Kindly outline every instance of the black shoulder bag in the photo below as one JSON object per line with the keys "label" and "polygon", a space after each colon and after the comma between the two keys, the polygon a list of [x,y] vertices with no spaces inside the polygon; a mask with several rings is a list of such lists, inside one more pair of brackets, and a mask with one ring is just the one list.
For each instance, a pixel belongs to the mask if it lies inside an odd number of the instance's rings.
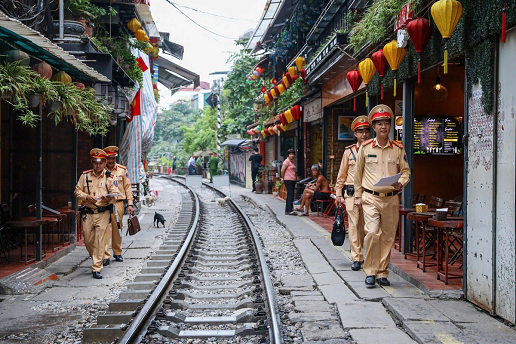
{"label": "black shoulder bag", "polygon": [[344,219],[343,212],[346,211],[339,206],[337,206],[335,217],[331,234],[331,239],[334,246],[342,246],[344,242],[346,234],[344,222]]}

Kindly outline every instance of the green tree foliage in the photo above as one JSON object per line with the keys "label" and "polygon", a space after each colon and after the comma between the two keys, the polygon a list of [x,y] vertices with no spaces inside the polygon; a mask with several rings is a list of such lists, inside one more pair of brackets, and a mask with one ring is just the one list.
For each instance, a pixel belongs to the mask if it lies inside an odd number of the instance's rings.
{"label": "green tree foliage", "polygon": [[183,148],[185,152],[190,153],[200,150],[204,150],[216,147],[216,137],[217,115],[216,110],[210,107],[205,107],[204,112],[194,115],[194,122],[192,126],[184,125],[179,128],[184,134],[184,138],[182,141]]}
{"label": "green tree foliage", "polygon": [[184,137],[184,133],[180,128],[183,126],[187,126],[194,122],[193,121],[195,116],[195,111],[191,109],[188,102],[184,100],[180,100],[178,103],[174,104],[160,114],[159,115],[156,123],[154,140],[155,144],[159,144],[163,142],[172,143],[180,143]]}
{"label": "green tree foliage", "polygon": [[223,100],[222,104],[223,112],[223,120],[221,130],[223,136],[230,134],[245,134],[246,130],[246,126],[252,124],[254,121],[253,104],[255,99],[260,93],[260,88],[255,85],[256,82],[250,82],[247,77],[248,74],[253,68],[258,61],[258,58],[250,56],[250,51],[243,48],[247,43],[248,39],[234,41],[236,45],[242,48],[237,52],[231,55],[228,61],[233,63],[233,67],[231,71],[228,75],[223,88]]}

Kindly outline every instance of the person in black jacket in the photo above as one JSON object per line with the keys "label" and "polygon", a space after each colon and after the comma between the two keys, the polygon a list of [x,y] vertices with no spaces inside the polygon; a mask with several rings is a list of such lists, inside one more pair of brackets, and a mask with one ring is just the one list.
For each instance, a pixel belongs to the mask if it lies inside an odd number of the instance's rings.
{"label": "person in black jacket", "polygon": [[251,162],[252,180],[253,185],[252,189],[252,193],[256,191],[255,186],[256,178],[259,168],[262,166],[261,163],[263,159],[262,155],[259,154],[259,150],[256,146],[256,148],[254,148],[249,160]]}

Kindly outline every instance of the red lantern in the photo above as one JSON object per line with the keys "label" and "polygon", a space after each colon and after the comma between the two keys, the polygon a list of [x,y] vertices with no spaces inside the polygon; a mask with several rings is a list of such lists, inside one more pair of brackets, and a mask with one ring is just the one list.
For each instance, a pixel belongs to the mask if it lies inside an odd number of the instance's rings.
{"label": "red lantern", "polygon": [[294,118],[294,120],[299,120],[301,117],[301,112],[300,105],[297,105],[291,108],[291,112]]}
{"label": "red lantern", "polygon": [[[374,65],[377,70],[380,77],[380,79],[384,77],[387,71],[388,66],[386,58],[383,52],[383,49],[380,49],[371,56]],[[381,99],[383,99],[384,88],[383,83],[383,78],[381,81]]]}
{"label": "red lantern", "polygon": [[285,75],[289,83],[289,85],[290,87],[293,83],[294,82],[291,76],[289,76],[291,75],[287,73],[286,75]]}
{"label": "red lantern", "polygon": [[279,115],[279,119],[280,121],[283,125],[287,125],[288,123],[285,117],[284,113],[282,113]]}
{"label": "red lantern", "polygon": [[[347,79],[354,93],[355,92],[356,92],[362,83],[362,77],[359,71],[355,70],[352,71],[347,73]],[[356,96],[354,99],[354,106],[353,110],[356,111]]]}
{"label": "red lantern", "polygon": [[306,77],[306,71],[304,68],[300,70],[300,74],[305,84],[307,82]]}
{"label": "red lantern", "polygon": [[76,82],[74,83],[77,88],[83,90],[85,90],[85,86],[84,84],[79,82]]}
{"label": "red lantern", "polygon": [[43,61],[40,61],[42,62],[36,64],[31,68],[43,77],[48,79],[52,79],[51,78],[53,74],[52,67],[47,63]]}
{"label": "red lantern", "polygon": [[292,78],[294,84],[296,81],[300,76],[296,74],[296,76],[295,74]]}
{"label": "red lantern", "polygon": [[274,78],[270,81],[275,85],[277,85],[278,82],[276,78]]}
{"label": "red lantern", "polygon": [[151,37],[150,40],[151,43],[153,44],[157,44],[157,38],[155,37]]}
{"label": "red lantern", "polygon": [[267,92],[267,95],[271,102],[273,99],[273,97],[271,92],[269,92],[271,91]]}
{"label": "red lantern", "polygon": [[419,55],[418,64],[418,83],[420,83],[420,77],[421,54],[425,48],[429,41],[433,33],[434,29],[433,24],[429,20],[419,17],[417,19],[410,21],[407,25],[407,31]]}
{"label": "red lantern", "polygon": [[279,86],[276,86],[273,88],[277,96],[281,95],[280,94],[278,87]]}
{"label": "red lantern", "polygon": [[270,136],[270,133],[269,133],[267,128],[265,128],[263,129],[264,137]]}
{"label": "red lantern", "polygon": [[284,132],[281,127],[281,124],[277,124],[277,126],[276,126],[278,130],[279,133],[283,133]]}

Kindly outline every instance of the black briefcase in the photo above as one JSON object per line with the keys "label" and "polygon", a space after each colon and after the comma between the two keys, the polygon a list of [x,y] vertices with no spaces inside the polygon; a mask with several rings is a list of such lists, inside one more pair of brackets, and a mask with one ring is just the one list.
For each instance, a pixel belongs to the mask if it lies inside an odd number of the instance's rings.
{"label": "black briefcase", "polygon": [[337,206],[335,217],[331,234],[331,239],[334,246],[342,246],[345,240],[346,235],[343,212],[345,212],[346,211],[339,206]]}

